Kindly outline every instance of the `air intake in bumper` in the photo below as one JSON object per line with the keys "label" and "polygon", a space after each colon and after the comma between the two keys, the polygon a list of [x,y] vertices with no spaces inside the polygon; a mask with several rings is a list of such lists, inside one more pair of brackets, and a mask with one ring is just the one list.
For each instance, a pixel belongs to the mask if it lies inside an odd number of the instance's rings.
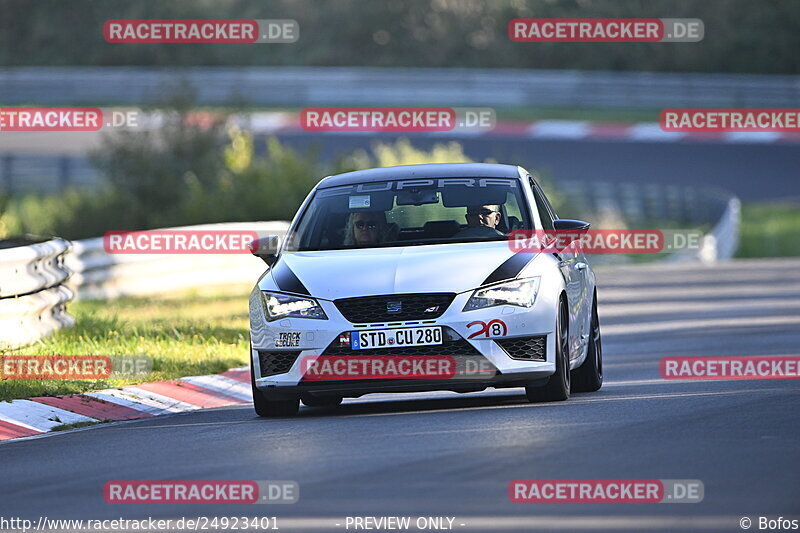
{"label": "air intake in bumper", "polygon": [[529,337],[522,337],[503,339],[496,339],[495,341],[512,359],[534,361],[546,361],[546,336],[531,336]]}
{"label": "air intake in bumper", "polygon": [[259,350],[260,376],[265,377],[288,372],[295,362],[301,351],[263,351]]}

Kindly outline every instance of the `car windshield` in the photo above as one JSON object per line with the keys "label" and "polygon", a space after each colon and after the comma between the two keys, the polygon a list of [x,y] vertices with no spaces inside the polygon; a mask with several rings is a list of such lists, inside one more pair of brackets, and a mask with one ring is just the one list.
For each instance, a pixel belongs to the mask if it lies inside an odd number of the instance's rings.
{"label": "car windshield", "polygon": [[393,180],[324,188],[317,190],[293,232],[287,238],[286,251],[307,251],[421,245],[428,244],[504,240],[510,231],[518,229],[532,229],[528,212],[518,180],[512,179],[486,178],[444,178]]}

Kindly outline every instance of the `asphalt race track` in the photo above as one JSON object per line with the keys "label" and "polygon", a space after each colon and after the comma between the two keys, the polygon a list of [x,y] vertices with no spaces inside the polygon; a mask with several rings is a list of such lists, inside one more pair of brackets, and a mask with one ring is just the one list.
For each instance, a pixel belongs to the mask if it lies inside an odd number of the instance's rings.
{"label": "asphalt race track", "polygon": [[[275,134],[281,141],[294,148],[316,151],[323,161],[331,161],[359,149],[369,149],[376,141],[391,142],[407,136],[417,148],[428,149],[436,143],[458,142],[464,147],[464,152],[478,162],[490,158],[502,163],[518,164],[560,180],[674,184],[718,188],[739,196],[743,201],[800,200],[800,188],[796,182],[800,165],[800,142],[721,142],[712,140],[671,142],[596,138],[532,138],[524,136],[500,135],[478,136],[454,132],[439,135],[335,132],[286,131]],[[100,136],[93,132],[6,132],[0,142],[0,151],[46,156],[60,154],[84,157],[89,149],[98,148]],[[264,151],[266,138],[259,134],[255,143],[257,150]]]}
{"label": "asphalt race track", "polygon": [[[456,395],[452,393],[369,397],[347,402],[340,409],[302,409],[298,419],[258,420],[250,407],[226,408],[96,427],[0,445],[2,476],[0,507],[4,516],[90,519],[199,516],[277,516],[281,531],[344,531],[344,516],[452,516],[455,530],[474,531],[507,530],[689,530],[740,531],[739,519],[748,515],[757,531],[757,517],[796,517],[800,512],[800,389],[797,381],[662,381],[659,376],[658,363],[663,356],[797,355],[800,344],[800,259],[743,261],[715,266],[667,265],[618,268],[598,271],[601,322],[604,336],[606,384],[599,393],[574,395],[567,403],[529,405],[519,390]],[[292,505],[235,506],[109,505],[102,498],[106,480],[211,479],[296,480],[300,485],[300,501]],[[514,504],[508,500],[509,481],[527,478],[552,479],[698,479],[705,484],[705,500],[692,504]]]}

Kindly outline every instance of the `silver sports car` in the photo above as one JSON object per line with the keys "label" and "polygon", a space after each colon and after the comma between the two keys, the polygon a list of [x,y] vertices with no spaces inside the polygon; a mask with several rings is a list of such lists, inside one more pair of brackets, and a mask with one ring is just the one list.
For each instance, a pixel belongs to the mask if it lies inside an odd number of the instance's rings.
{"label": "silver sports car", "polygon": [[524,387],[529,401],[567,400],[571,391],[596,391],[603,385],[602,353],[594,273],[578,247],[537,251],[519,251],[510,246],[509,235],[516,230],[568,231],[577,234],[589,228],[587,222],[559,219],[533,176],[522,167],[496,164],[428,164],[364,170],[332,176],[322,179],[303,202],[282,243],[274,235],[257,240],[253,253],[269,264],[250,296],[251,369],[254,406],[259,416],[289,416],[297,413],[300,401],[309,406],[335,406],[346,398],[377,392],[453,391],[474,392],[489,388]]}

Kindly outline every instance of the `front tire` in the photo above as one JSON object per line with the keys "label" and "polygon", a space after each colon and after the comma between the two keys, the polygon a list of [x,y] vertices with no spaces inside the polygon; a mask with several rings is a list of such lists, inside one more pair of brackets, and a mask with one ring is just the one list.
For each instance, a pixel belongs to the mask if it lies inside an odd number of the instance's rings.
{"label": "front tire", "polygon": [[251,382],[254,410],[259,417],[269,418],[280,417],[288,417],[297,415],[299,408],[299,399],[287,400],[269,400],[264,395],[255,385],[255,377],[254,366],[252,360],[252,347],[251,349],[250,362]]}
{"label": "front tire", "polygon": [[603,381],[602,356],[602,344],[597,307],[596,294],[593,300],[590,334],[590,342],[586,360],[575,372],[572,382],[572,392],[594,392],[601,388]]}
{"label": "front tire", "polygon": [[571,374],[569,366],[569,348],[568,313],[564,301],[560,305],[556,328],[556,352],[555,356],[556,372],[549,379],[546,385],[537,387],[525,387],[528,402],[544,402],[563,401],[568,399],[570,395],[570,388]]}

